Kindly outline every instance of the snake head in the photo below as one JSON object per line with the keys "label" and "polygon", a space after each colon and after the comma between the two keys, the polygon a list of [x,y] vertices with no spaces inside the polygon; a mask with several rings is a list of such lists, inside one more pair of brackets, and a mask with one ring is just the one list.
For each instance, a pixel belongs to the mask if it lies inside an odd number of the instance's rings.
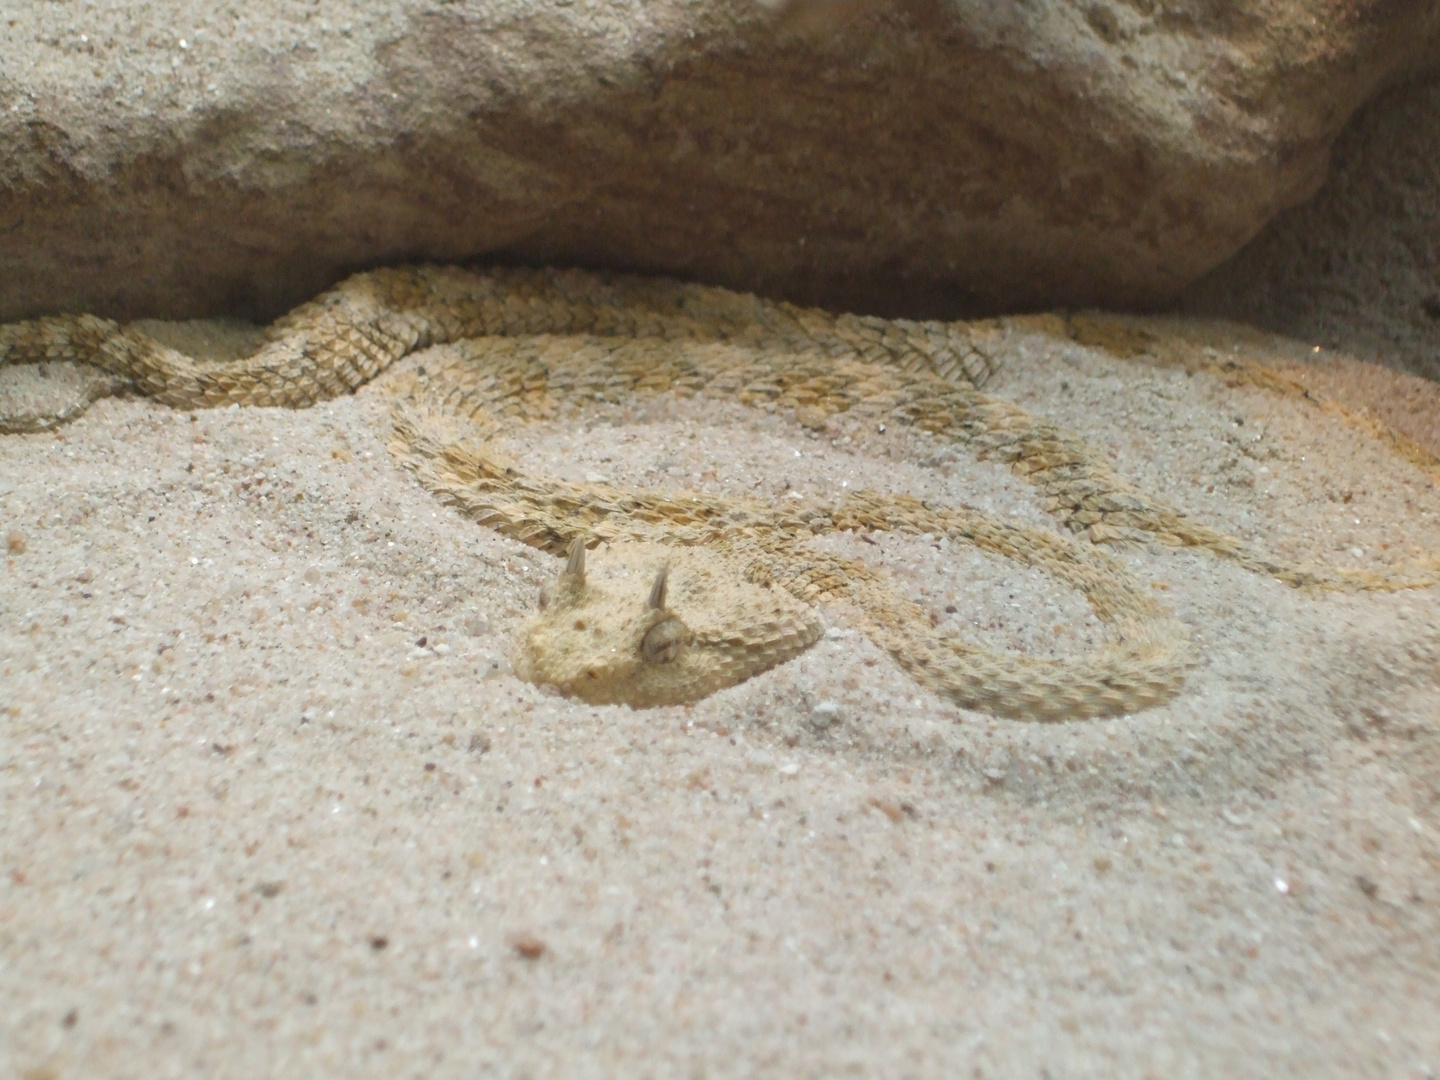
{"label": "snake head", "polygon": [[576,541],[559,576],[541,590],[540,609],[523,627],[513,655],[516,673],[528,681],[555,687],[564,694],[594,704],[627,704],[642,707],[687,703],[738,682],[804,650],[823,630],[813,612],[792,598],[749,585],[714,557],[652,544],[626,543],[609,548],[602,563],[603,579],[587,571],[583,543]]}

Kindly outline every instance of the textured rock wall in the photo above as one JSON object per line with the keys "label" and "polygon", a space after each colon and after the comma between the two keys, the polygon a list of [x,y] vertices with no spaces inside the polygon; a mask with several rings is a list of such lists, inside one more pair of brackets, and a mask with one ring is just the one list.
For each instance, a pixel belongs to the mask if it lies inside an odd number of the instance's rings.
{"label": "textured rock wall", "polygon": [[0,23],[0,319],[77,308],[117,315],[275,314],[355,268],[400,260],[502,257],[661,271],[835,306],[917,314],[1064,304],[1160,303],[1241,247],[1275,212],[1308,196],[1323,179],[1329,145],[1354,109],[1395,74],[1438,52],[1440,7],[1426,0],[1012,0],[911,0],[900,4],[799,0],[779,8],[736,0],[592,0],[449,2],[102,0],[64,4],[10,0]]}
{"label": "textured rock wall", "polygon": [[1224,314],[1434,379],[1440,379],[1440,71],[1391,90],[1360,112],[1336,145],[1330,178],[1312,201],[1279,215],[1249,246],[1187,291],[1182,306],[1189,311]]}

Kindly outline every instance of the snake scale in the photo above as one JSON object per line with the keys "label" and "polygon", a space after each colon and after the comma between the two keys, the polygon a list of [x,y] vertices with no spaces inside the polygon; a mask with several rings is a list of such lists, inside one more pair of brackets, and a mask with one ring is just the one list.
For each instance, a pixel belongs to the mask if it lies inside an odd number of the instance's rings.
{"label": "snake scale", "polygon": [[[1009,717],[1052,720],[1132,714],[1178,694],[1194,658],[1186,629],[1098,545],[1137,539],[1199,549],[1294,586],[1347,590],[1427,587],[1440,580],[1433,562],[1370,573],[1289,565],[1148,497],[1116,473],[1076,435],[979,389],[991,367],[964,324],[836,315],[721,289],[658,279],[577,271],[416,266],[362,272],[276,321],[253,356],[219,363],[199,361],[129,327],[93,316],[55,316],[0,326],[0,364],[79,360],[123,378],[138,391],[177,408],[247,405],[301,407],[357,389],[403,356],[439,345],[394,386],[392,452],[432,493],[481,523],[568,560],[515,647],[517,673],[587,700],[644,706],[692,701],[791,658],[821,636],[815,605],[837,608],[918,681],[964,706]],[[554,415],[565,405],[659,392],[725,397],[786,410],[811,427],[841,412],[915,426],[1005,462],[1037,489],[1064,532],[1014,526],[977,511],[870,492],[776,507],[760,500],[642,491],[528,475],[492,452],[488,441],[509,425]],[[865,563],[820,551],[809,541],[821,533],[853,530],[943,536],[1040,570],[1083,594],[1112,640],[1077,659],[1044,659],[990,651],[937,631],[921,608]],[[621,571],[619,587],[586,571],[584,550],[598,543]]]}

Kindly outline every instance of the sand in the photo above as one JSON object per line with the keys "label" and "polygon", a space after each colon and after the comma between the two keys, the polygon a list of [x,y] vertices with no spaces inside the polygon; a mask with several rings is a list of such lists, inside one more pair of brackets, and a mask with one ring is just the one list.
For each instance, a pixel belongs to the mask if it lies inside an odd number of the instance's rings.
{"label": "sand", "polygon": [[[1434,1076],[1440,1052],[1440,594],[1307,595],[1200,554],[1134,547],[1120,556],[1188,625],[1201,656],[1183,694],[1168,706],[1117,719],[1040,726],[965,712],[915,685],[877,648],[839,622],[801,658],[688,709],[580,706],[512,677],[508,644],[558,563],[442,508],[388,457],[383,385],[307,410],[234,409],[188,414],[135,398],[106,399],[59,431],[0,440],[0,898],[0,1075],[25,1077],[542,1076]],[[1440,547],[1440,490],[1378,440],[1301,400],[1082,348],[1017,326],[996,339],[1003,370],[987,389],[1077,430],[1147,490],[1287,556],[1373,567]],[[608,406],[513,434],[508,450],[538,472],[627,484],[785,497],[867,486],[917,492],[1049,528],[1034,492],[1002,468],[913,431],[799,427],[791,417],[720,404],[648,399]],[[835,536],[823,543],[873,561],[957,630],[991,646],[1068,656],[1103,634],[1081,599],[1042,576],[947,542]],[[1199,323],[1224,348],[1303,369],[1305,348],[1241,344]],[[1332,363],[1313,368],[1331,389],[1400,377]],[[4,372],[12,393],[52,391],[73,373]],[[1415,431],[1436,429],[1418,405]]]}

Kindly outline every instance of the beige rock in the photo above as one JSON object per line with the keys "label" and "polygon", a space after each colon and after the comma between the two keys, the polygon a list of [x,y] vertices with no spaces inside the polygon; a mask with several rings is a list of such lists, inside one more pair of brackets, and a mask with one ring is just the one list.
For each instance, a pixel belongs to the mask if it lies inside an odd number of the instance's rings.
{"label": "beige rock", "polygon": [[0,320],[69,308],[118,315],[275,314],[363,264],[492,256],[661,271],[832,305],[914,314],[1062,303],[1162,302],[1244,244],[1275,212],[1310,195],[1323,179],[1329,146],[1354,109],[1386,82],[1438,52],[1440,14],[1430,2],[1095,0],[1091,3],[911,0],[899,5],[811,0],[783,7],[750,2],[450,1],[204,4],[189,0],[97,0],[85,5],[13,0],[0,26]]}

